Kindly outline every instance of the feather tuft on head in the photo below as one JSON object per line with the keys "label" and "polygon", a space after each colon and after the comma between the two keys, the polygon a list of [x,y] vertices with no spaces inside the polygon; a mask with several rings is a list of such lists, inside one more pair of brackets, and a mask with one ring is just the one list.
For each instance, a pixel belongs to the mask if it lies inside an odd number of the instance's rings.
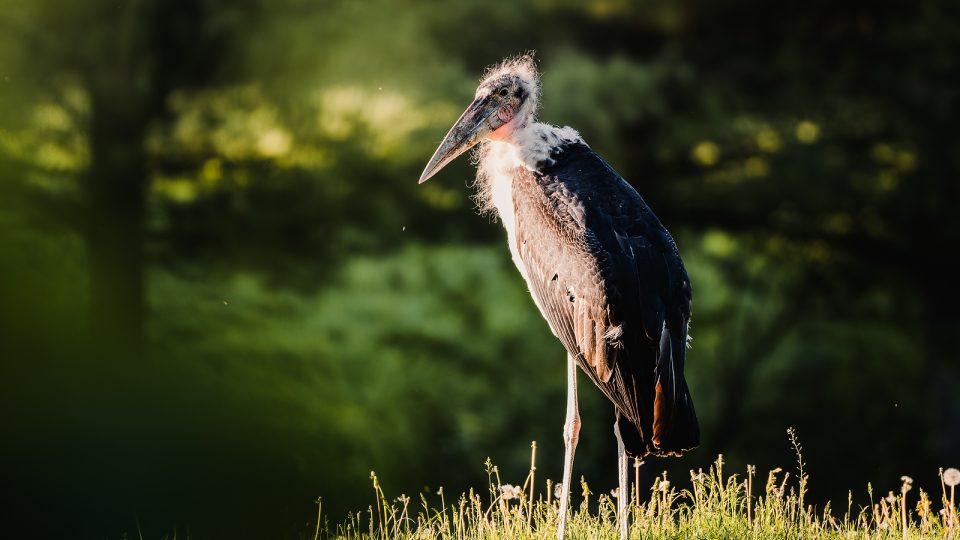
{"label": "feather tuft on head", "polygon": [[519,77],[524,81],[527,88],[531,93],[529,100],[534,111],[539,103],[540,89],[540,82],[535,51],[531,50],[505,59],[499,63],[488,67],[481,78],[480,87],[496,79],[511,75]]}

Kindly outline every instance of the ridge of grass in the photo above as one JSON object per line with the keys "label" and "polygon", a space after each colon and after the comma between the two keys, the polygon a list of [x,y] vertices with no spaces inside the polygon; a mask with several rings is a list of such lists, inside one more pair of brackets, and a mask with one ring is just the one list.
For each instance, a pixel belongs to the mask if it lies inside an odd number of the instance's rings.
{"label": "ridge of grass", "polygon": [[[769,471],[760,492],[755,494],[756,467],[748,465],[743,474],[725,472],[722,454],[707,471],[690,471],[690,486],[680,489],[663,474],[651,485],[649,501],[639,502],[639,488],[629,494],[630,538],[643,540],[729,538],[774,539],[893,539],[960,538],[960,530],[954,496],[960,473],[955,469],[940,470],[939,511],[934,510],[935,501],[923,488],[911,497],[913,480],[904,475],[900,492],[876,498],[869,483],[870,505],[854,510],[851,491],[844,512],[837,515],[828,503],[820,512],[804,501],[808,479],[800,447],[793,430],[787,430],[797,456],[797,473],[792,480],[790,473],[778,468]],[[548,479],[545,494],[534,499],[536,443],[532,443],[531,468],[522,487],[501,482],[498,468],[487,460],[488,485],[485,494],[472,490],[448,502],[442,487],[438,493],[440,505],[429,503],[425,494],[420,494],[418,506],[406,494],[388,500],[374,472],[370,473],[377,502],[364,512],[350,514],[345,522],[332,526],[323,519],[320,498],[314,539],[325,538],[399,540],[427,539],[450,540],[517,539],[556,539],[559,508]],[[618,538],[617,517],[617,489],[609,494],[595,494],[581,477],[582,501],[578,508],[571,507],[567,528],[570,539]],[[633,471],[639,471],[639,460]]]}

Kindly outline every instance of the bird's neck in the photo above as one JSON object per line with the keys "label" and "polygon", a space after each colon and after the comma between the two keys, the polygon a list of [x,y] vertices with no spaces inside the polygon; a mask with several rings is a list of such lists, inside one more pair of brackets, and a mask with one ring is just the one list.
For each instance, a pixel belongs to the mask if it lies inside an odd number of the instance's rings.
{"label": "bird's neck", "polygon": [[553,164],[554,160],[551,156],[565,145],[575,142],[583,142],[578,133],[570,127],[561,127],[531,121],[518,126],[505,134],[502,138],[485,140],[479,145],[475,159],[477,163],[476,200],[482,212],[495,210],[502,216],[504,212],[503,201],[494,201],[494,195],[512,191],[512,181],[518,167],[534,171],[538,171]]}
{"label": "bird's neck", "polygon": [[574,142],[582,142],[580,135],[571,127],[559,127],[548,124],[528,121],[511,130],[500,141],[490,141],[494,144],[500,143],[506,146],[508,152],[512,151],[515,158],[512,167],[521,166],[534,170],[550,165],[553,161],[550,156],[559,147]]}

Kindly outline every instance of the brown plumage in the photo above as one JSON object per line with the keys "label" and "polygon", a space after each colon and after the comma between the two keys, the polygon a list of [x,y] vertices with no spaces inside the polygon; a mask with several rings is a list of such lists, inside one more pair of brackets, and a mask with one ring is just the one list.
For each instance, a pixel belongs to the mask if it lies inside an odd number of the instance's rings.
{"label": "brown plumage", "polygon": [[628,451],[636,455],[674,455],[698,445],[699,437],[695,412],[682,374],[691,298],[690,284],[673,240],[637,192],[581,141],[559,146],[552,155],[553,163],[533,172],[518,166],[514,171],[513,186],[517,247],[535,302],[555,333],[583,370],[635,429],[623,434]]}
{"label": "brown plumage", "polygon": [[[473,101],[449,131],[421,175],[421,184],[462,153],[477,145],[477,199],[482,209],[495,212],[505,227],[512,258],[528,285],[536,305],[567,350],[567,414],[564,429],[565,455],[557,534],[563,540],[574,458],[580,423],[577,401],[577,365],[615,406],[620,494],[627,492],[627,455],[677,455],[699,444],[697,417],[683,374],[692,294],[690,283],[673,239],[637,192],[579,137],[575,130],[534,122],[540,87],[532,56],[525,55],[507,60],[486,73]],[[626,496],[618,499],[621,540],[627,540]]]}

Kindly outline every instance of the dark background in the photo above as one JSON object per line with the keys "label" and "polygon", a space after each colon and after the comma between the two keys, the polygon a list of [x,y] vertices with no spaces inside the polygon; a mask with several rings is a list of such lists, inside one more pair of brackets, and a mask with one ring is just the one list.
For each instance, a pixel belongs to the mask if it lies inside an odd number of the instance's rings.
{"label": "dark background", "polygon": [[[165,535],[291,537],[309,529],[318,495],[334,523],[374,502],[368,474],[376,469],[388,496],[483,486],[486,456],[500,465],[504,481],[523,482],[531,440],[539,441],[538,479],[560,478],[564,405],[564,353],[535,309],[509,259],[501,227],[472,210],[469,161],[464,157],[423,187],[415,181],[438,141],[469,101],[482,68],[512,54],[536,48],[543,74],[543,120],[574,127],[640,191],[676,237],[694,285],[694,315],[687,373],[702,424],[703,446],[678,461],[647,460],[647,477],[668,466],[677,485],[723,452],[729,472],[795,466],[785,429],[796,426],[810,475],[811,501],[844,507],[848,488],[863,502],[868,481],[883,495],[906,473],[934,491],[937,467],[960,465],[960,364],[958,354],[960,151],[957,78],[960,31],[959,3],[934,0],[778,3],[755,1],[536,1],[513,3],[400,1],[0,0],[0,484],[4,529],[26,538],[68,531],[74,536]],[[585,383],[580,389],[584,426],[575,469],[603,493],[615,484],[612,411]]]}

